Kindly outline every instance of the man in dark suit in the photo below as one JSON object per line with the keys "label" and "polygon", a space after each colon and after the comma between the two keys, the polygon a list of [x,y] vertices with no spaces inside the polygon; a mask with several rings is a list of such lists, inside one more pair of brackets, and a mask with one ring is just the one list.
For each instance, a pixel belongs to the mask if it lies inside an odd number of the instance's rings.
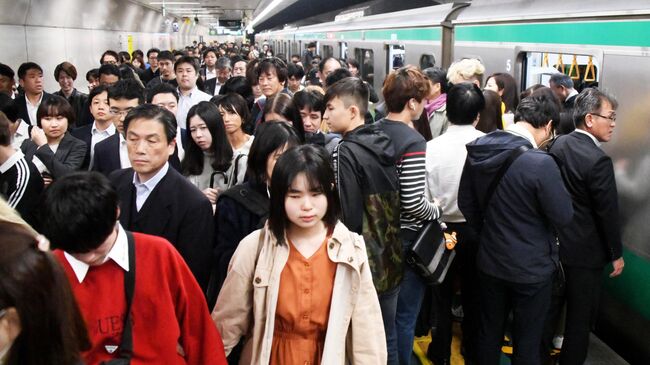
{"label": "man in dark suit", "polygon": [[211,204],[205,195],[176,171],[169,167],[168,158],[175,151],[176,123],[173,113],[156,105],[146,104],[134,108],[124,121],[124,128],[127,140],[128,153],[132,168],[115,171],[108,177],[116,189],[121,202],[120,223],[128,230],[160,236],[165,238],[173,244],[185,260],[203,290],[207,288],[212,263],[213,233],[213,212]]}
{"label": "man in dark suit", "polygon": [[38,64],[31,62],[25,62],[19,66],[18,72],[19,82],[24,91],[24,95],[17,95],[15,101],[18,108],[18,116],[28,124],[33,126],[37,125],[36,113],[41,103],[49,98],[51,95],[43,91],[43,70]]}
{"label": "man in dark suit", "polygon": [[225,83],[231,76],[232,67],[230,61],[227,57],[222,57],[218,59],[215,67],[216,77],[211,78],[204,81],[204,86],[203,91],[210,95],[218,95],[221,88]]}
{"label": "man in dark suit", "polygon": [[105,86],[101,85],[92,89],[88,98],[90,112],[93,117],[93,122],[70,131],[73,136],[85,142],[88,147],[82,168],[88,170],[92,168],[95,153],[94,149],[97,144],[116,133],[116,128],[112,121],[113,117],[109,111],[108,96],[108,92]]}
{"label": "man in dark suit", "polygon": [[572,115],[575,102],[578,93],[574,88],[573,80],[568,75],[561,73],[552,74],[549,80],[549,86],[556,96],[563,104],[563,109],[558,130],[558,134],[567,134],[572,132],[575,128]]}
{"label": "man in dark suit", "polygon": [[576,130],[568,135],[559,137],[549,151],[561,162],[561,168],[567,189],[571,195],[574,209],[573,223],[559,230],[560,258],[563,265],[566,279],[566,298],[567,308],[566,325],[560,361],[563,364],[583,364],[587,355],[590,331],[596,317],[600,295],[602,272],[607,263],[612,262],[614,268],[609,277],[621,275],[624,265],[619,219],[617,191],[612,161],[600,148],[600,143],[610,141],[615,126],[617,102],[614,98],[596,89],[589,88],[584,90],[576,99],[574,113]]}

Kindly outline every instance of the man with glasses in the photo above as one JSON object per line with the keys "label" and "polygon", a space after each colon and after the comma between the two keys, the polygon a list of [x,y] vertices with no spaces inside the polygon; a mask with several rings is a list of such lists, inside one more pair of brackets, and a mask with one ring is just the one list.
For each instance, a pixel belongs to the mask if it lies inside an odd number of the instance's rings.
{"label": "man with glasses", "polygon": [[575,132],[559,137],[551,147],[550,152],[561,161],[564,178],[573,202],[574,214],[572,223],[559,231],[560,257],[566,280],[566,301],[567,305],[566,324],[560,362],[564,364],[582,364],[586,359],[589,342],[589,334],[597,314],[602,282],[602,274],[606,265],[611,262],[614,267],[609,277],[616,277],[622,273],[624,265],[619,219],[617,190],[612,160],[600,147],[601,143],[610,141],[616,124],[616,114],[617,102],[614,98],[595,88],[584,89],[576,98],[574,110]]}
{"label": "man with glasses", "polygon": [[115,134],[96,144],[95,149],[92,170],[100,172],[107,176],[115,170],[131,167],[131,164],[129,160],[124,136],[123,123],[125,118],[129,111],[135,107],[144,103],[144,90],[136,80],[132,79],[125,79],[118,82],[108,89],[109,112],[112,116],[112,121],[117,131]]}

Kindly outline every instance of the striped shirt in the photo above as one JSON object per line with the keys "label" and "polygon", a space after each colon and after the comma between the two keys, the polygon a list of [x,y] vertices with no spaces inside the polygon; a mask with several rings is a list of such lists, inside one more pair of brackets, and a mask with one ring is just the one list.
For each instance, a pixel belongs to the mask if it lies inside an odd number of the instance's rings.
{"label": "striped shirt", "polygon": [[401,230],[407,229],[416,232],[423,226],[423,222],[440,218],[441,210],[439,206],[425,198],[426,176],[426,141],[418,132],[401,122],[392,121],[387,119],[382,119],[377,123],[384,132],[389,135],[392,140],[395,149],[396,165],[399,177],[400,192]]}
{"label": "striped shirt", "polygon": [[43,189],[43,181],[36,167],[30,162],[25,159],[22,151],[17,151],[11,156],[0,167],[0,196],[6,199],[8,204],[19,212],[23,218],[29,221],[30,216],[38,204],[40,199],[40,195]]}

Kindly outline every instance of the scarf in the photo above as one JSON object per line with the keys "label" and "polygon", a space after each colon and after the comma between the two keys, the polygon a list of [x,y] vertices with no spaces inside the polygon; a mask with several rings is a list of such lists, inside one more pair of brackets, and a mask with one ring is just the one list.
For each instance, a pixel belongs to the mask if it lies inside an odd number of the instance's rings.
{"label": "scarf", "polygon": [[427,117],[430,118],[434,111],[440,109],[444,104],[445,106],[447,97],[446,93],[443,93],[435,99],[433,100],[428,100],[427,104],[425,106],[425,110],[427,114]]}

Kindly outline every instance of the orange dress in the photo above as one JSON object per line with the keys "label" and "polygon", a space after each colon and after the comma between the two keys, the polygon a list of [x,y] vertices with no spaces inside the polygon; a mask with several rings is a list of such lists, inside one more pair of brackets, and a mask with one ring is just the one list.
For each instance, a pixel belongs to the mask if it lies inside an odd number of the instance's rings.
{"label": "orange dress", "polygon": [[270,365],[318,365],[321,361],[328,322],[332,293],[336,269],[336,264],[329,259],[327,251],[327,238],[321,246],[308,260],[289,242],[290,250],[288,260],[281,274],[279,293],[275,317],[275,325],[271,353]]}

